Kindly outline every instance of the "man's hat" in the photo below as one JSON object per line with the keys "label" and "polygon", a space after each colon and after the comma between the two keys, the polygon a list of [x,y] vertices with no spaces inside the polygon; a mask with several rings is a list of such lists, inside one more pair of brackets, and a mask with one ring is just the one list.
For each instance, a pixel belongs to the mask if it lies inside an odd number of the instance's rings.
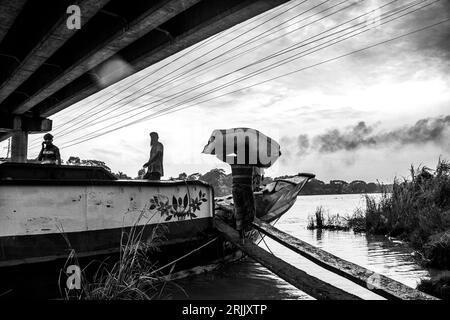
{"label": "man's hat", "polygon": [[53,135],[52,135],[49,133],[48,133],[44,135],[43,139],[46,140],[53,140]]}

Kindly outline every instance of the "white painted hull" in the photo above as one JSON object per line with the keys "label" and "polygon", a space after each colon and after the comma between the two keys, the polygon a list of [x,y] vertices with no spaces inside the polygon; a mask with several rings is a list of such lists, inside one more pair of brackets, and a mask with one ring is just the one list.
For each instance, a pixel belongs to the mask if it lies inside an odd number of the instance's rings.
{"label": "white painted hull", "polygon": [[[162,183],[158,186],[148,185],[144,182],[114,181],[107,185],[0,185],[0,237],[11,236],[46,234],[52,233],[90,231],[127,227],[137,223],[141,225],[145,224],[172,223],[179,221],[212,218],[213,212],[213,198],[212,189],[206,185],[194,184],[182,184],[174,185],[167,183]],[[192,201],[201,202],[198,208],[192,208]],[[154,196],[161,205],[155,204]],[[178,204],[174,207],[174,198]],[[204,197],[198,197],[201,192]]]}

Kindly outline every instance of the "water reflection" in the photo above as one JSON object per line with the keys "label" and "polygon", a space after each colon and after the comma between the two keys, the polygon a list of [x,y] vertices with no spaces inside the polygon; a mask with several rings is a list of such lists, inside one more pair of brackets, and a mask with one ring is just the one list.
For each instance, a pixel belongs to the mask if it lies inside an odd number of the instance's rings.
{"label": "water reflection", "polygon": [[316,235],[316,240],[318,244],[321,244],[322,236],[322,234],[323,230],[319,229],[315,231]]}

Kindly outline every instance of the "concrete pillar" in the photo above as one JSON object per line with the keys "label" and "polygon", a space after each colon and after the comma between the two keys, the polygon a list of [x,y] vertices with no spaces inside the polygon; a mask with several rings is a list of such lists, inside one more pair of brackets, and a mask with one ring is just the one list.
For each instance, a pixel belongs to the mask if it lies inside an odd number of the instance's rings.
{"label": "concrete pillar", "polygon": [[22,121],[21,117],[17,116],[14,119],[14,129],[13,134],[11,138],[11,161],[14,162],[26,163],[27,161],[28,136],[28,132],[22,130]]}

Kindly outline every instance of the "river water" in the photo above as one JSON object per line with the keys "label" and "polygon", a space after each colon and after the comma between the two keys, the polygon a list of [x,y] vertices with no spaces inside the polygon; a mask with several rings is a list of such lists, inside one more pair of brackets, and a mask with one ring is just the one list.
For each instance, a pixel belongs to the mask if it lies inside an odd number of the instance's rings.
{"label": "river water", "polygon": [[[308,216],[313,215],[318,206],[322,206],[330,215],[337,214],[344,215],[353,213],[356,208],[365,208],[364,195],[356,194],[348,195],[325,195],[299,196],[295,204],[275,225],[278,229],[342,258],[394,279],[415,288],[420,279],[430,277],[430,271],[420,266],[414,258],[414,251],[402,242],[381,236],[375,236],[347,231],[307,230]],[[235,300],[246,299],[251,300],[314,299],[273,274],[262,266],[248,258],[224,266],[215,271],[175,281],[177,286],[175,290],[167,290],[166,295],[167,299],[196,299]],[[349,281],[322,268],[272,240],[266,237],[259,245],[267,250],[269,249],[277,256],[310,274],[365,299],[383,299],[383,298]],[[377,199],[380,194],[373,194]]]}

